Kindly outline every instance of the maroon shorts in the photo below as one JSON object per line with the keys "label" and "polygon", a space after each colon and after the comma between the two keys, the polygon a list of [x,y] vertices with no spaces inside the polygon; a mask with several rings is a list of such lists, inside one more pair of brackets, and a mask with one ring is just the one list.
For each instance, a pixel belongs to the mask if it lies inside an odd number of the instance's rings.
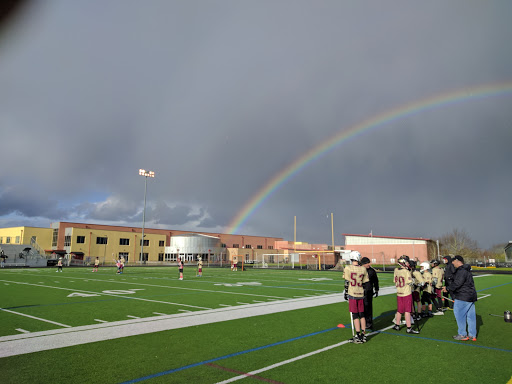
{"label": "maroon shorts", "polygon": [[411,312],[412,310],[412,295],[407,295],[409,296],[405,296],[401,297],[397,296],[397,312],[398,312],[402,314],[406,312]]}
{"label": "maroon shorts", "polygon": [[442,289],[438,288],[435,288],[435,297],[442,298]]}
{"label": "maroon shorts", "polygon": [[355,299],[349,298],[349,311],[352,313],[363,313],[364,311],[364,303],[363,298],[359,299]]}
{"label": "maroon shorts", "polygon": [[202,268],[200,268],[202,267],[198,268],[198,272],[202,272]]}
{"label": "maroon shorts", "polygon": [[420,302],[420,293],[417,291],[413,291],[412,294],[412,300],[415,302]]}

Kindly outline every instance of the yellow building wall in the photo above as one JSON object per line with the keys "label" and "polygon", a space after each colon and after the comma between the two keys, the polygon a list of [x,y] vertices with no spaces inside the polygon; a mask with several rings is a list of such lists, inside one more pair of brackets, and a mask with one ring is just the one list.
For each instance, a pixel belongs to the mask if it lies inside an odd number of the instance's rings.
{"label": "yellow building wall", "polygon": [[[23,226],[21,227],[0,228],[0,244],[25,244],[29,245],[32,237],[36,237],[36,243],[44,249],[48,249],[51,247],[52,235],[52,230],[49,228],[27,227]],[[7,242],[7,238],[10,238],[10,243]]]}
{"label": "yellow building wall", "polygon": [[[85,257],[89,257],[92,261],[98,256],[102,262],[109,263],[118,258],[120,253],[127,253],[128,263],[134,263],[138,262],[140,258],[141,246],[140,247],[141,234],[123,231],[110,231],[93,229],[77,228],[73,227],[72,231],[70,247],[70,252],[83,252]],[[164,253],[166,236],[162,235],[145,233],[145,239],[149,241],[149,246],[143,246],[143,252],[148,254],[148,261],[158,261],[158,253]],[[107,244],[97,244],[97,237],[107,237]],[[84,243],[78,243],[78,236],[82,236],[86,239]],[[128,245],[120,245],[121,239],[128,239]],[[162,240],[163,246],[159,245]]]}

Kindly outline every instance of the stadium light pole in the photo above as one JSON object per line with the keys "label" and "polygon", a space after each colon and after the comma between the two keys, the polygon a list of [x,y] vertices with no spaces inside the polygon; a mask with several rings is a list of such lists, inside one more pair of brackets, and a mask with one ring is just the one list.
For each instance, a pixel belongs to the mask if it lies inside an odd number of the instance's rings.
{"label": "stadium light pole", "polygon": [[142,265],[143,259],[143,254],[144,238],[145,216],[146,204],[147,182],[147,178],[149,177],[154,178],[156,174],[152,171],[147,171],[143,169],[139,169],[139,175],[145,177],[145,181],[144,200],[143,216],[142,227],[142,234],[141,247],[140,262]]}

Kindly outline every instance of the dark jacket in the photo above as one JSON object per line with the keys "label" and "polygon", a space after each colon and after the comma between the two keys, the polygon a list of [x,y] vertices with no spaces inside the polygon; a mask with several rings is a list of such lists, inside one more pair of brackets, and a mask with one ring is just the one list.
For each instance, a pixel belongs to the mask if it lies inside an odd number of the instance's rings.
{"label": "dark jacket", "polygon": [[469,302],[477,302],[477,295],[472,275],[470,265],[464,264],[455,270],[452,283],[447,287],[448,291],[451,293],[455,300],[459,300]]}
{"label": "dark jacket", "polygon": [[445,285],[448,287],[453,281],[455,270],[455,268],[452,263],[452,259],[451,256],[446,256],[443,258],[447,259],[447,263],[446,264],[444,273]]}
{"label": "dark jacket", "polygon": [[369,281],[365,283],[363,283],[363,286],[365,293],[370,293],[368,294],[373,295],[374,291],[377,292],[379,291],[379,283],[376,271],[370,266],[367,270]]}

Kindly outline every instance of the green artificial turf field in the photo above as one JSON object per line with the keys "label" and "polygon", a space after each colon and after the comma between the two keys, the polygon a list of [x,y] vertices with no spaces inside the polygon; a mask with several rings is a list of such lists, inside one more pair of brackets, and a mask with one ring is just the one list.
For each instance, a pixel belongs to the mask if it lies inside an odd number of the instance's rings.
{"label": "green artificial turf field", "polygon": [[[203,383],[236,382],[306,383],[361,382],[395,383],[419,379],[423,382],[507,383],[512,377],[512,323],[506,323],[502,317],[504,310],[512,310],[512,275],[485,275],[474,278],[480,299],[477,304],[478,341],[456,342],[451,336],[457,333],[453,312],[420,321],[420,335],[407,335],[404,328],[398,332],[388,329],[396,308],[396,296],[381,294],[392,290],[392,274],[380,273],[381,295],[374,300],[374,330],[379,330],[363,345],[345,343],[352,336],[347,302],[340,302],[226,320],[219,319],[193,323],[194,316],[216,316],[236,310],[249,311],[253,306],[262,311],[271,306],[304,300],[320,302],[325,297],[342,297],[343,282],[341,273],[332,271],[280,270],[254,270],[232,272],[228,269],[205,268],[201,279],[193,267],[185,268],[185,280],[179,282],[177,267],[127,267],[123,275],[117,275],[114,268],[104,268],[95,274],[84,268],[65,268],[61,274],[54,269],[12,269],[0,271],[1,302],[0,352],[21,347],[11,342],[21,337],[27,341],[52,340],[50,334],[67,340],[76,338],[81,329],[104,329],[113,334],[109,340],[90,342],[85,335],[84,340],[71,346],[21,354],[0,358],[0,383],[108,383],[141,382],[154,383]],[[130,324],[138,330],[156,318],[183,322],[181,326],[172,329],[133,335],[115,333],[118,325]]]}

